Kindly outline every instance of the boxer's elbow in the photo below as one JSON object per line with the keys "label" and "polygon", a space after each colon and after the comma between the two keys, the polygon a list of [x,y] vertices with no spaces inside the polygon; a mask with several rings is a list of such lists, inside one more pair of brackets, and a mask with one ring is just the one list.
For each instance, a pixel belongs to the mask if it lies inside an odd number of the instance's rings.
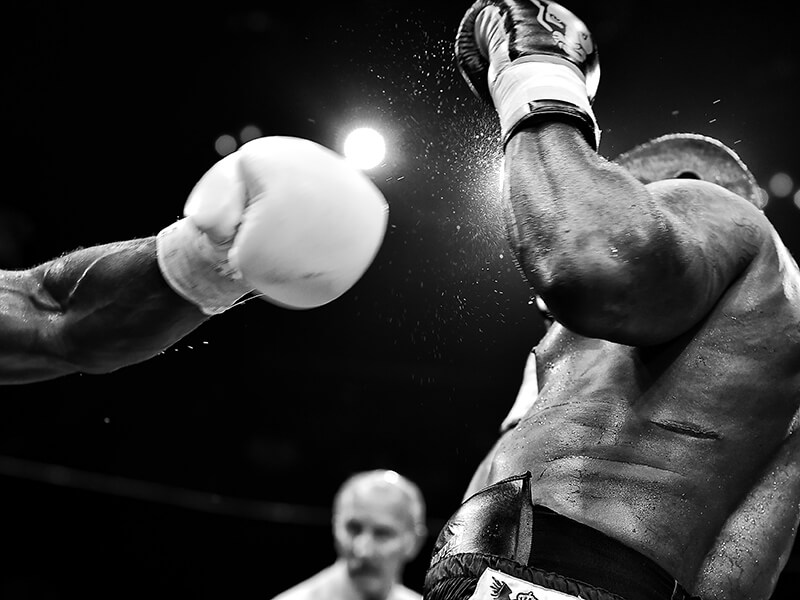
{"label": "boxer's elbow", "polygon": [[620,261],[583,261],[579,263],[564,264],[537,277],[533,287],[542,298],[555,319],[568,329],[582,336],[602,339],[626,345],[641,346],[659,344],[675,337],[689,326],[691,315],[676,313],[672,298],[676,288],[670,289],[670,278],[661,270],[650,269],[643,264],[635,267]]}
{"label": "boxer's elbow", "polygon": [[631,304],[623,300],[613,301],[603,298],[603,294],[597,290],[561,294],[557,292],[543,296],[554,319],[571,331],[584,337],[601,339],[620,344],[632,346],[649,346],[664,342],[675,336],[657,330],[658,320],[654,318],[641,318]]}

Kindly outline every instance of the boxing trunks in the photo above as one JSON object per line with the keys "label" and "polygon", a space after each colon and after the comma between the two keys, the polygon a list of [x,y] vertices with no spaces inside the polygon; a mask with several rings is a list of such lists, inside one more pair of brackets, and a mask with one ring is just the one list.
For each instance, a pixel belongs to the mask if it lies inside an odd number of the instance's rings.
{"label": "boxing trunks", "polygon": [[631,548],[592,528],[569,519],[544,507],[532,505],[530,491],[530,473],[506,479],[484,489],[466,500],[443,528],[435,544],[424,584],[424,600],[626,600],[689,600],[693,598],[660,566]]}

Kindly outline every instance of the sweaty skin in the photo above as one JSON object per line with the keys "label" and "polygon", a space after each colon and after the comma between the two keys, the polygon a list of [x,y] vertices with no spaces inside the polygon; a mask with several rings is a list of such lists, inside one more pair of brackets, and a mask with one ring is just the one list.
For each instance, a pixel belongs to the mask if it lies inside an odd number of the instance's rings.
{"label": "sweaty skin", "polygon": [[714,184],[696,180],[671,180],[642,185],[622,169],[598,156],[570,125],[552,123],[523,130],[513,137],[507,147],[505,197],[509,238],[519,268],[557,320],[535,348],[538,395],[518,423],[503,434],[477,471],[464,497],[508,476],[532,471],[532,501],[605,532],[658,562],[691,592],[707,599],[768,599],[790,554],[800,515],[800,379],[800,271],[764,214],[745,200]]}
{"label": "sweaty skin", "polygon": [[155,237],[150,237],[78,250],[30,269],[15,271],[0,271],[0,384],[20,384],[51,379],[78,372],[105,373],[146,360],[158,354],[206,321],[209,317],[176,293],[163,279],[157,262]]}

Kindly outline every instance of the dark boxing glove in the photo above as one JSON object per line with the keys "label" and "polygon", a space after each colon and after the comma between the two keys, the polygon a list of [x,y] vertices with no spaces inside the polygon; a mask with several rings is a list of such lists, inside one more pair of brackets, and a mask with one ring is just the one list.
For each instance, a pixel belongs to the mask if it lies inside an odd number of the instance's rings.
{"label": "dark boxing glove", "polygon": [[479,98],[493,103],[500,120],[503,146],[520,125],[533,119],[554,119],[567,120],[579,126],[594,149],[598,149],[600,133],[592,108],[600,74],[597,48],[585,24],[561,5],[544,0],[477,0],[463,17],[457,33],[455,52],[458,68],[472,91]]}

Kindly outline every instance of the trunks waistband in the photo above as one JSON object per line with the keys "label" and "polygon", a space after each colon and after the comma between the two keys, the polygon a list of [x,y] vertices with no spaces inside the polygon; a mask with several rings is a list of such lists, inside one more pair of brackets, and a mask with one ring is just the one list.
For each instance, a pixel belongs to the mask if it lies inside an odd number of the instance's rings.
{"label": "trunks waistband", "polygon": [[652,560],[624,544],[595,529],[558,514],[544,506],[534,506],[530,499],[530,472],[499,482],[482,490],[465,501],[443,528],[436,541],[424,585],[425,600],[467,600],[473,593],[478,579],[487,568],[496,569],[515,577],[588,600],[688,600],[692,598],[670,574]]}

